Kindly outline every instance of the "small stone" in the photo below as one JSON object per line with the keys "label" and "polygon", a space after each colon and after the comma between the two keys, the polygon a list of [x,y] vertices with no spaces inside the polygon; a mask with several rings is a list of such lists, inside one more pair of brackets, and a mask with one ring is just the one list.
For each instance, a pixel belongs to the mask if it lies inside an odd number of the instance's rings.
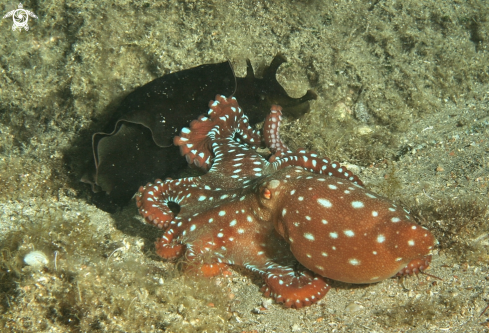
{"label": "small stone", "polygon": [[361,136],[369,134],[373,132],[372,128],[370,126],[364,125],[362,126],[357,127],[356,132],[357,134]]}
{"label": "small stone", "polygon": [[291,331],[294,332],[300,332],[302,331],[301,327],[297,324],[295,324],[291,326]]}
{"label": "small stone", "polygon": [[350,116],[352,113],[351,109],[343,102],[339,102],[333,107],[333,111],[332,113],[333,117],[339,120],[343,120]]}
{"label": "small stone", "polygon": [[350,303],[345,309],[345,312],[352,313],[360,311],[361,310],[365,308],[362,305],[354,303]]}
{"label": "small stone", "polygon": [[272,303],[272,299],[270,298],[266,298],[268,299],[263,299],[262,302],[262,306],[266,309],[268,309]]}
{"label": "small stone", "polygon": [[348,169],[348,170],[357,175],[361,173],[362,170],[361,170],[360,166],[346,162],[339,163]]}
{"label": "small stone", "polygon": [[360,101],[355,105],[354,110],[354,112],[355,118],[364,123],[368,122],[370,115],[368,110],[364,103],[361,101]]}
{"label": "small stone", "polygon": [[24,258],[24,262],[28,265],[37,268],[43,267],[48,265],[49,264],[49,260],[45,254],[41,251],[30,251]]}

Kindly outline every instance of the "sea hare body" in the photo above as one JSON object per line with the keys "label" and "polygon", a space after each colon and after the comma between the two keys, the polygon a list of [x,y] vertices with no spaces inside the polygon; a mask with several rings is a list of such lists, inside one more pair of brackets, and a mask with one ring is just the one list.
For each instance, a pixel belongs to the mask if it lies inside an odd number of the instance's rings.
{"label": "sea hare body", "polygon": [[178,131],[200,115],[201,111],[214,96],[216,91],[239,98],[249,111],[251,123],[261,121],[265,115],[264,111],[277,102],[284,106],[287,114],[293,117],[298,117],[309,110],[309,100],[317,98],[313,91],[308,91],[302,98],[290,98],[276,79],[276,70],[286,59],[278,54],[264,71],[262,78],[256,78],[248,60],[247,77],[237,79],[229,62],[215,64],[203,65],[160,77],[136,89],[124,99],[103,131],[95,133],[92,140],[93,159],[81,181],[92,184],[93,190],[106,192],[108,194],[95,196],[95,202],[110,207],[127,203],[140,185],[156,177],[176,177],[187,164],[171,141]]}

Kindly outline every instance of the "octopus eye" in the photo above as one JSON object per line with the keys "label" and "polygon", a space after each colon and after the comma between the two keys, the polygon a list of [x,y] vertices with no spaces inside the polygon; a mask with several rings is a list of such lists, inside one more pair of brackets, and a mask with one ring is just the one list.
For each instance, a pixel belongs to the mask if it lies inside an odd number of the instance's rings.
{"label": "octopus eye", "polygon": [[269,200],[270,199],[271,199],[272,194],[270,190],[267,188],[266,187],[263,191],[263,196],[264,198]]}

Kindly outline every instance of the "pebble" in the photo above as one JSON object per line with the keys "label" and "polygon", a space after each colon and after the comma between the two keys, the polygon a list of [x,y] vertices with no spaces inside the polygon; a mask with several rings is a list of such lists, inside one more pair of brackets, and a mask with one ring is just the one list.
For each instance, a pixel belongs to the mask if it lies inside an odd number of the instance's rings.
{"label": "pebble", "polygon": [[49,260],[45,254],[41,251],[31,251],[24,257],[24,261],[27,265],[35,267],[43,267],[48,265],[49,264]]}
{"label": "pebble", "polygon": [[351,303],[346,307],[345,312],[347,312],[352,313],[357,312],[365,308],[362,305],[354,303]]}

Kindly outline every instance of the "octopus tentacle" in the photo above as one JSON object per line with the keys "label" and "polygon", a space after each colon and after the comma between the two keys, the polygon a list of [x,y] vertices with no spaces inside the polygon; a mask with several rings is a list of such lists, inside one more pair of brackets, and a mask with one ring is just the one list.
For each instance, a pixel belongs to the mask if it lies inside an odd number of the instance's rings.
{"label": "octopus tentacle", "polygon": [[136,194],[136,203],[140,214],[144,217],[147,222],[156,226],[161,229],[167,228],[176,216],[167,203],[174,202],[178,204],[182,207],[189,201],[190,193],[193,188],[195,180],[193,177],[175,180],[167,180],[164,182],[158,179],[153,183],[155,184],[149,183],[145,186],[141,186]]}
{"label": "octopus tentacle", "polygon": [[273,154],[268,161],[273,162],[272,167],[275,171],[289,166],[299,166],[309,171],[316,173],[349,180],[359,185],[364,186],[358,177],[337,162],[332,162],[326,158],[320,158],[315,152],[308,152],[304,149],[300,149],[293,153],[281,139],[279,133],[282,117],[281,106],[272,105],[270,114],[266,118],[264,125],[264,141]]}
{"label": "octopus tentacle", "polygon": [[286,153],[290,153],[292,152],[285,144],[280,138],[279,131],[282,119],[282,108],[277,105],[272,105],[271,110],[265,120],[263,128],[264,141],[267,146],[273,154],[268,161],[273,162],[277,158]]}
{"label": "octopus tentacle", "polygon": [[348,180],[363,187],[363,182],[355,175],[345,167],[336,162],[332,162],[328,159],[319,157],[316,153],[308,152],[304,149],[300,149],[293,153],[283,154],[272,163],[272,167],[276,170],[282,169],[289,166],[297,166],[314,173]]}
{"label": "octopus tentacle", "polygon": [[162,257],[166,259],[171,260],[175,259],[181,256],[185,250],[185,246],[181,244],[175,243],[177,244],[171,244],[174,238],[177,233],[174,229],[168,229],[162,237],[155,242],[156,248],[156,253]]}
{"label": "octopus tentacle", "polygon": [[145,186],[140,187],[136,195],[136,203],[140,214],[144,217],[147,222],[156,226],[161,229],[167,227],[170,221],[174,219],[174,214],[170,209],[166,203],[162,202],[159,198],[162,197],[164,192],[168,190],[169,184],[157,179],[154,184],[149,183]]}
{"label": "octopus tentacle", "polygon": [[174,144],[180,147],[181,152],[186,158],[188,163],[193,164],[207,171],[211,167],[211,163],[213,156],[211,142],[215,140],[231,137],[238,133],[241,140],[247,143],[253,147],[260,144],[261,140],[259,133],[252,128],[249,124],[248,118],[244,115],[235,98],[227,98],[221,95],[216,95],[215,100],[209,102],[209,107],[208,116],[200,116],[198,119],[191,122],[189,128],[183,128],[180,135],[174,138]]}
{"label": "octopus tentacle", "polygon": [[285,307],[299,308],[313,304],[322,299],[331,288],[322,277],[308,270],[294,271],[293,268],[276,264],[270,264],[264,275],[265,284],[261,289],[265,297],[272,296],[277,302],[284,303]]}
{"label": "octopus tentacle", "polygon": [[429,255],[424,257],[415,259],[411,261],[402,269],[395,275],[396,277],[409,276],[416,275],[421,272],[424,272],[429,266],[431,262],[432,257],[433,256]]}
{"label": "octopus tentacle", "polygon": [[200,267],[200,274],[201,272],[204,277],[213,277],[218,275],[222,273],[225,268],[229,266],[228,265],[224,263],[213,263],[211,264],[202,264]]}

